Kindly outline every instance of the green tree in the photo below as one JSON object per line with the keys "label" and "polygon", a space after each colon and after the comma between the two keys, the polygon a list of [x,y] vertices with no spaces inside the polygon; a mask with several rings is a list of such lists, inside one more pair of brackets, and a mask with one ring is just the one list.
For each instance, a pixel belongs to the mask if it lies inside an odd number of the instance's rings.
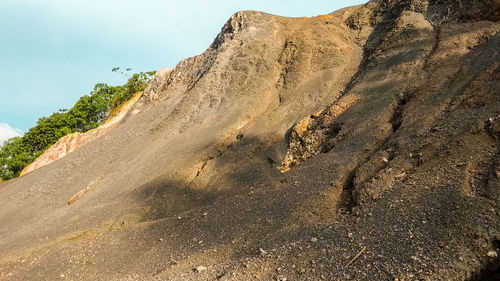
{"label": "green tree", "polygon": [[20,171],[25,167],[26,163],[33,161],[33,156],[30,155],[28,147],[24,145],[21,137],[15,137],[5,142],[0,151],[0,176],[3,180],[7,180],[18,176]]}

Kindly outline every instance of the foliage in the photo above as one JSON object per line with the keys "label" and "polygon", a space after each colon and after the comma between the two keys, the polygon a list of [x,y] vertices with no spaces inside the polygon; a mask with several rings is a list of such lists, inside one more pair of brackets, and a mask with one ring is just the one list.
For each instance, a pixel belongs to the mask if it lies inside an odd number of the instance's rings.
{"label": "foliage", "polygon": [[18,176],[19,172],[23,169],[26,163],[30,163],[36,159],[34,154],[32,157],[28,151],[29,150],[23,142],[23,138],[19,137],[15,137],[5,142],[0,151],[0,177],[5,180]]}
{"label": "foliage", "polygon": [[141,72],[132,75],[128,80],[126,84],[120,87],[120,91],[114,94],[111,99],[111,105],[112,109],[118,108],[122,104],[134,96],[135,93],[142,91],[146,88],[148,83],[155,72]]}
{"label": "foliage", "polygon": [[[30,129],[24,136],[10,139],[0,148],[0,179],[7,180],[18,176],[24,167],[30,164],[48,148],[59,140],[58,139],[68,134],[76,132],[85,132],[97,127],[105,121],[111,112],[115,110],[132,97],[136,93],[145,89],[148,83],[155,72],[142,72],[131,75],[123,86],[111,86],[101,83],[96,84],[94,88],[89,95],[81,97],[71,109],[61,109],[49,116],[40,118],[35,126]],[[113,68],[114,73],[120,68]],[[126,68],[127,73],[132,69]]]}

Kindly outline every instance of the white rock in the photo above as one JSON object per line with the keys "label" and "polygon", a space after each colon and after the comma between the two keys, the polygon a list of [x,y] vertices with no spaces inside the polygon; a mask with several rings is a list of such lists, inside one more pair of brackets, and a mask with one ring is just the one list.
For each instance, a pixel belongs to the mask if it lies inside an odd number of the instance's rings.
{"label": "white rock", "polygon": [[488,257],[494,258],[498,257],[498,255],[496,251],[489,251],[487,254]]}
{"label": "white rock", "polygon": [[207,267],[203,266],[197,266],[195,269],[196,272],[200,272],[208,270],[207,269]]}

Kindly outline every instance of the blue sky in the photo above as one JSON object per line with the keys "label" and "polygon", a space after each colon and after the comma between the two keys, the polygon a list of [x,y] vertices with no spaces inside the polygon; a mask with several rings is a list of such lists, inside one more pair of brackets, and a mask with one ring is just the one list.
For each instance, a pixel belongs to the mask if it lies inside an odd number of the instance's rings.
{"label": "blue sky", "polygon": [[314,16],[331,12],[343,7],[367,2],[354,0],[337,1],[325,0],[293,1],[279,1],[256,0],[249,1],[221,0],[206,1],[198,0],[169,1],[151,0],[0,0],[0,145],[5,128],[11,128],[16,134],[32,127],[40,117],[47,116],[61,108],[70,108],[79,97],[89,93],[95,83],[122,84],[126,78],[110,71],[114,66],[131,67],[135,71],[146,71],[175,66],[181,59],[199,54],[207,48],[232,13],[241,10],[258,10],[285,16]]}

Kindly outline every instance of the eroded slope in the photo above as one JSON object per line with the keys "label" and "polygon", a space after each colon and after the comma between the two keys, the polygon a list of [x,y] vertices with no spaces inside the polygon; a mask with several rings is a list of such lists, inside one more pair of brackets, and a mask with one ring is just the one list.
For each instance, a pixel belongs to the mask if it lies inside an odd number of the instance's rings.
{"label": "eroded slope", "polygon": [[[131,115],[113,131],[53,164],[0,186],[1,213],[0,218],[1,278],[16,280],[71,278],[75,279],[154,280],[295,280],[396,280],[470,280],[498,278],[500,157],[499,46],[498,1],[413,1],[376,1],[316,18],[287,19],[256,12],[235,13],[206,53],[183,61],[171,72],[158,74]],[[89,189],[83,197],[69,207],[65,202],[79,191]],[[200,265],[208,268],[200,272],[193,270]]]}

